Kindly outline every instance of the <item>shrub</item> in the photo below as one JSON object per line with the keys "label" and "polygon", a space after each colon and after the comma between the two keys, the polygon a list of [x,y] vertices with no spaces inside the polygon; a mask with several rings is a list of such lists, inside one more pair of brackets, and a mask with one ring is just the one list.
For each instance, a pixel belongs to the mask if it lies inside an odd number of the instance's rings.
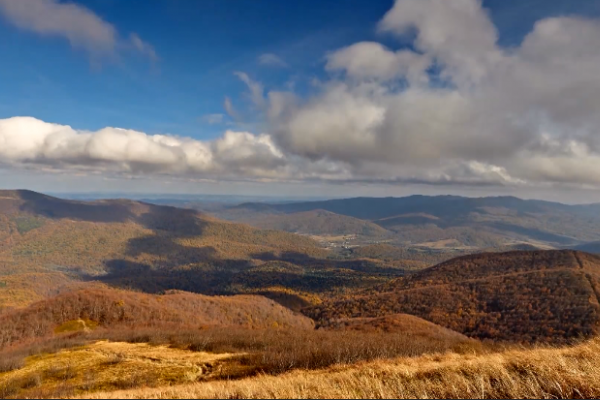
{"label": "shrub", "polygon": [[19,369],[24,367],[24,357],[21,355],[3,355],[0,359],[0,373],[8,372]]}

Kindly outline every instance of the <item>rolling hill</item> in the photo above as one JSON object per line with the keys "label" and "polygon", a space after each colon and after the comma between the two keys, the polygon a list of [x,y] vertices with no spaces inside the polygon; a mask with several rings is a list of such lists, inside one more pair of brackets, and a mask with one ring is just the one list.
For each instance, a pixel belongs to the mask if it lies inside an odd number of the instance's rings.
{"label": "rolling hill", "polygon": [[445,328],[414,316],[405,314],[395,314],[377,318],[353,318],[337,321],[334,329],[339,330],[344,330],[370,332],[381,332],[411,335],[417,335],[431,340],[448,341],[468,341],[467,337],[457,332]]}
{"label": "rolling hill", "polygon": [[322,327],[336,326],[340,320],[352,318],[378,318],[401,313],[411,314],[474,338],[529,342],[544,341],[558,342],[581,337],[591,337],[599,332],[600,322],[600,257],[585,253],[566,250],[476,254],[457,258],[367,291],[360,295],[348,299],[323,303],[305,311]]}
{"label": "rolling hill", "polygon": [[247,225],[222,221],[198,211],[125,200],[105,200],[86,202],[60,199],[28,191],[0,191],[0,310],[21,307],[65,291],[82,282],[99,281],[113,286],[155,293],[175,289],[212,295],[249,294],[257,293],[304,306],[311,293],[328,293],[380,283],[403,274],[403,269],[386,267],[382,260],[367,260],[355,262],[328,260],[329,252],[309,237],[280,231],[258,229]]}
{"label": "rolling hill", "polygon": [[381,226],[371,222],[352,217],[342,215],[320,209],[289,214],[285,213],[269,213],[269,205],[261,209],[267,212],[249,213],[241,212],[237,213],[231,212],[223,212],[216,214],[221,218],[249,224],[262,229],[271,229],[303,234],[320,235],[343,235],[351,233],[371,238],[383,238],[388,237],[392,234]]}
{"label": "rolling hill", "polygon": [[[523,200],[513,197],[468,198],[455,196],[412,196],[401,198],[357,198],[323,201],[280,204],[248,203],[218,211],[215,215],[224,215],[230,220],[246,221],[251,224],[259,224],[265,218],[283,224],[307,213],[322,210],[342,216],[350,217],[379,226],[392,234],[396,244],[411,246],[453,240],[457,242],[452,247],[466,246],[481,249],[523,243],[534,245],[559,247],[570,246],[598,240],[600,236],[600,214],[598,205],[570,205],[534,200]],[[315,230],[305,229],[305,233],[317,234],[325,230],[323,226],[330,225],[324,218],[321,223],[313,223]],[[343,234],[360,233],[356,228],[348,226],[349,230]],[[335,220],[329,215],[330,220]]]}
{"label": "rolling hill", "polygon": [[170,292],[160,296],[106,288],[90,288],[66,293],[35,303],[24,309],[14,311],[0,315],[0,349],[11,346],[18,342],[51,336],[55,333],[59,333],[79,330],[78,321],[82,329],[99,327],[112,329],[121,328],[134,328],[138,330],[151,328],[159,331],[165,327],[172,326],[200,328],[214,326],[228,326],[254,329],[275,327],[313,330],[313,322],[306,317],[295,313],[261,296],[212,297],[183,292]]}
{"label": "rolling hill", "polygon": [[433,354],[437,357],[448,352],[478,352],[483,349],[481,343],[412,316],[399,315],[373,320],[350,321],[348,326],[339,326],[337,330],[315,330],[313,321],[260,296],[211,297],[181,292],[170,292],[159,296],[106,288],[95,288],[69,292],[37,303],[25,308],[0,315],[0,398],[67,398],[77,395],[88,395],[95,392],[216,381],[222,382],[267,375],[277,375],[296,370],[306,371],[369,361]]}

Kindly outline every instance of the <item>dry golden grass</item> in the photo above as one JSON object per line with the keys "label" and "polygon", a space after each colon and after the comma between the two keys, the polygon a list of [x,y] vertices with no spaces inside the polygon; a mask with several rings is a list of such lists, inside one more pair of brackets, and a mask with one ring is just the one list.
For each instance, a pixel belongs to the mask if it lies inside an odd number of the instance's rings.
{"label": "dry golden grass", "polygon": [[346,398],[350,399],[369,398],[598,398],[600,394],[600,338],[573,347],[521,350],[508,350],[504,352],[481,355],[431,355],[413,359],[401,359],[368,363],[347,367],[340,366],[315,372],[297,371],[276,377],[264,376],[237,381],[223,381],[150,389],[97,393],[88,398],[302,398]]}
{"label": "dry golden grass", "polygon": [[0,398],[11,397],[26,397],[30,398],[57,397],[103,390],[110,390],[189,383],[201,380],[218,378],[229,366],[239,368],[235,362],[228,363],[227,359],[231,358],[231,354],[214,354],[186,351],[165,346],[151,346],[147,344],[113,343],[103,341],[73,349],[63,350],[54,354],[45,354],[28,358],[24,367],[14,371],[0,374]]}

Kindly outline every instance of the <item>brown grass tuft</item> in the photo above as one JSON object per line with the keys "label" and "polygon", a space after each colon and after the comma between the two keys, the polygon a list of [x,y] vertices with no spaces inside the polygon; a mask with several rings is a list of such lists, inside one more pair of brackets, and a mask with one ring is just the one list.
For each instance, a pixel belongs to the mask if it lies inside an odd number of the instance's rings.
{"label": "brown grass tuft", "polygon": [[315,372],[298,371],[276,377],[264,376],[232,382],[216,382],[179,386],[95,394],[89,398],[201,398],[213,399],[262,398],[345,398],[350,399],[371,398],[490,398],[494,399],[509,398],[598,398],[600,394],[600,340],[596,339],[570,348],[519,350],[510,350],[500,353],[473,355],[450,354],[442,356],[431,355],[413,359],[399,359],[395,361],[382,361],[348,367],[337,367]]}

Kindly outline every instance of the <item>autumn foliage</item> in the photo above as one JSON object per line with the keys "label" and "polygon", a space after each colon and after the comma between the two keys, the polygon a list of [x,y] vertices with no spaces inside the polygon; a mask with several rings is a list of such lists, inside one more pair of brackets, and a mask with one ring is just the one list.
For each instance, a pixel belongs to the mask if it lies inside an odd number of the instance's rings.
{"label": "autumn foliage", "polygon": [[345,300],[327,302],[305,310],[322,327],[335,326],[341,320],[351,318],[375,318],[392,314],[405,313],[418,316],[447,328],[481,339],[533,342],[545,341],[558,342],[585,337],[590,337],[597,333],[600,322],[600,306],[597,295],[600,281],[600,257],[571,251],[541,251],[470,255],[455,259],[407,277],[399,279],[367,291],[358,296]]}
{"label": "autumn foliage", "polygon": [[283,307],[272,301],[260,296],[211,297],[183,292],[171,292],[161,296],[114,289],[88,289],[66,293],[34,304],[25,309],[13,311],[0,316],[0,349],[22,342],[53,335],[59,327],[72,321],[82,320],[93,321],[96,325],[105,328],[127,327],[133,329],[171,327],[175,326],[190,327],[231,326],[251,328],[278,328],[313,329],[312,321]]}

